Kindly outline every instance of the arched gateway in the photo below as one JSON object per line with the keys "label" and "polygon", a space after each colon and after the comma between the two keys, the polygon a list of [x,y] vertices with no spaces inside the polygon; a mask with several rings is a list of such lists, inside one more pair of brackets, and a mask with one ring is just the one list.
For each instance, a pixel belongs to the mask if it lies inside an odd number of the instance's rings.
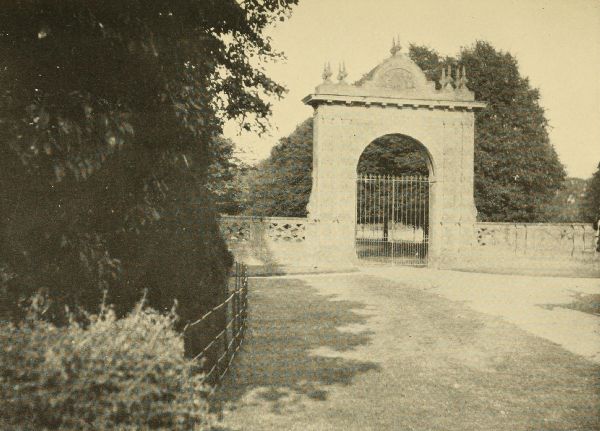
{"label": "arched gateway", "polygon": [[[465,70],[455,79],[444,71],[440,80],[441,88],[437,90],[434,82],[427,80],[422,70],[394,44],[392,55],[355,85],[346,84],[346,71],[341,68],[337,83],[332,81],[328,65],[323,74],[324,82],[302,101],[314,107],[313,170],[313,186],[308,208],[307,242],[317,265],[349,265],[365,255],[364,242],[370,240],[390,241],[388,234],[389,224],[401,222],[412,225],[413,231],[421,229],[421,237],[426,239],[426,250],[421,246],[412,251],[418,255],[428,254],[428,263],[435,265],[451,260],[465,247],[470,247],[474,236],[473,224],[476,217],[473,194],[474,150],[474,110],[485,107],[484,103],[474,101],[474,94],[467,89]],[[357,166],[365,148],[374,141],[388,135],[401,135],[421,144],[427,156],[428,176],[404,178],[357,176]],[[414,189],[421,193],[427,188],[427,206],[419,211],[420,223],[415,222],[417,216],[409,216],[403,221],[397,210],[397,199],[413,199],[423,206],[422,199],[413,195]],[[399,253],[402,247],[392,245],[383,250]],[[366,227],[373,232],[381,231],[381,235],[358,233]],[[373,190],[379,190],[379,196],[375,197]]]}

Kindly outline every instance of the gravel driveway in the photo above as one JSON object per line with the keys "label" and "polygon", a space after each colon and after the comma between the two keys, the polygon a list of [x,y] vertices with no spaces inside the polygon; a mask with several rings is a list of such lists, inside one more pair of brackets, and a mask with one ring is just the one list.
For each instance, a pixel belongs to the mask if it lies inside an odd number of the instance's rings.
{"label": "gravel driveway", "polygon": [[[600,430],[600,371],[595,354],[585,346],[595,340],[586,338],[594,332],[590,322],[598,323],[598,316],[554,305],[571,301],[570,288],[590,293],[598,292],[592,280],[566,287],[558,280],[514,281],[508,277],[412,269],[369,268],[359,274],[294,276],[251,279],[250,289],[250,331],[234,371],[229,377],[222,395],[226,404],[224,430]],[[576,333],[582,341],[562,340]],[[552,321],[552,329],[545,328],[545,322]]]}

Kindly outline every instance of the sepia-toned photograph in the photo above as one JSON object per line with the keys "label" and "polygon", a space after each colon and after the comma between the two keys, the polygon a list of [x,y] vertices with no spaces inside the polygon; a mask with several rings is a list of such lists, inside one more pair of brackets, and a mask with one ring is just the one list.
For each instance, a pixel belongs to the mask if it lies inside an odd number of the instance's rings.
{"label": "sepia-toned photograph", "polygon": [[600,0],[0,0],[0,431],[150,430],[211,431],[411,431],[600,431]]}

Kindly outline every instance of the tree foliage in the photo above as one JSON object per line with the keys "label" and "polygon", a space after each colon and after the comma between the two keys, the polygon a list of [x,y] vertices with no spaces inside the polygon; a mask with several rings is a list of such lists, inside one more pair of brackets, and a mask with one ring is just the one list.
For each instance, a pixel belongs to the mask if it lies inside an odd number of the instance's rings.
{"label": "tree foliage", "polygon": [[[469,80],[469,88],[475,92],[476,99],[488,102],[488,108],[476,113],[475,138],[475,200],[481,221],[546,221],[550,217],[545,211],[565,179],[565,172],[549,139],[544,111],[539,104],[539,91],[531,87],[529,80],[520,75],[516,59],[510,54],[495,49],[489,43],[478,41],[473,46],[462,49],[458,57],[444,57],[428,47],[411,45],[408,54],[421,68],[430,80],[439,80],[442,68],[448,65],[465,65]],[[268,184],[269,178],[273,178],[270,188],[256,188],[261,204],[256,208],[260,213],[278,215],[303,215],[308,196],[301,196],[297,193],[309,193],[309,174],[312,164],[290,165],[291,161],[309,160],[312,147],[312,135],[305,135],[309,127],[306,121],[287,138],[282,139],[268,160],[259,167],[261,184]],[[426,173],[423,166],[417,167],[415,163],[423,160],[421,152],[410,146],[410,140],[396,135],[381,138],[368,147],[360,160],[371,173],[407,174]]]}
{"label": "tree foliage", "polygon": [[588,182],[586,188],[581,210],[582,216],[585,221],[595,223],[596,228],[598,223],[600,220],[600,162],[592,177]]}
{"label": "tree foliage", "polygon": [[545,221],[550,217],[545,210],[564,180],[566,174],[549,139],[547,129],[548,124],[543,109],[539,104],[540,95],[538,90],[531,87],[529,80],[520,75],[517,61],[510,53],[499,51],[486,42],[478,41],[471,47],[463,48],[457,58],[449,57],[443,59],[434,51],[426,47],[411,45],[408,54],[425,72],[428,77],[441,75],[441,68],[450,64],[466,66],[469,82],[468,87],[475,92],[476,99],[487,102],[487,108],[475,114],[475,201],[480,219],[484,221],[520,221],[524,222]]}
{"label": "tree foliage", "polygon": [[381,137],[369,144],[362,153],[357,166],[357,173],[362,174],[371,174],[392,175],[396,176],[405,175],[419,175],[428,176],[427,156],[426,151],[420,143],[407,136],[395,134]]}
{"label": "tree foliage", "polygon": [[248,212],[253,215],[270,216],[305,216],[311,189],[313,121],[309,118],[303,122],[287,137],[282,138],[272,150],[269,158],[258,165],[250,180],[249,201],[253,203]]}
{"label": "tree foliage", "polygon": [[[93,307],[107,288],[110,301],[118,304],[122,314],[139,298],[141,289],[147,288],[150,304],[159,308],[170,307],[175,296],[184,307],[215,295],[210,290],[222,285],[230,258],[218,233],[210,194],[206,189],[212,139],[220,133],[224,119],[238,118],[242,128],[262,130],[270,113],[269,96],[281,96],[285,89],[265,75],[260,63],[280,57],[263,33],[267,26],[286,17],[296,0],[180,0],[169,2],[145,2],[137,0],[114,2],[20,0],[4,4],[0,29],[0,268],[5,294],[17,301],[42,288],[58,305],[47,312],[59,320],[61,305]],[[180,310],[185,317],[199,310]]]}
{"label": "tree foliage", "polygon": [[548,221],[561,223],[582,222],[586,220],[583,214],[583,207],[586,190],[589,180],[578,178],[566,178],[562,186],[556,193],[552,200],[548,204],[544,210],[544,214]]}
{"label": "tree foliage", "polygon": [[245,179],[252,168],[238,157],[237,149],[235,143],[230,139],[218,136],[210,140],[209,145],[209,157],[211,161],[208,167],[207,178],[207,188],[212,194],[216,210],[220,214],[224,214],[233,215],[238,214],[244,210],[247,204],[245,197],[247,196]]}

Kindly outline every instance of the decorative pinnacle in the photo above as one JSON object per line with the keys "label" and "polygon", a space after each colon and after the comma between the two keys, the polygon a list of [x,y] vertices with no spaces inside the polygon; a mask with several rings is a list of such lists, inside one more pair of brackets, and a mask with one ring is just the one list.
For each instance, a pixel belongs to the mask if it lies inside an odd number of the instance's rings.
{"label": "decorative pinnacle", "polygon": [[393,42],[392,47],[390,50],[390,51],[392,55],[395,55],[401,51],[400,38],[398,35],[396,40],[396,38],[393,38]]}
{"label": "decorative pinnacle", "polygon": [[330,63],[328,61],[326,64],[325,62],[324,69],[322,75],[322,77],[325,82],[329,82],[332,75]]}
{"label": "decorative pinnacle", "polygon": [[[464,64],[462,67],[462,72],[459,79],[457,81],[457,88],[460,89],[467,89],[466,85],[468,82],[468,80],[466,76],[466,68]],[[458,72],[457,70],[457,74],[458,76]]]}
{"label": "decorative pinnacle", "polygon": [[448,70],[446,67],[442,67],[442,72],[440,81],[440,85],[442,89],[448,89],[449,86],[451,90],[452,89],[451,82],[452,80],[451,75],[451,71],[450,66],[448,66]]}
{"label": "decorative pinnacle", "polygon": [[342,83],[348,75],[346,69],[345,62],[342,62],[339,66],[338,80]]}
{"label": "decorative pinnacle", "polygon": [[444,82],[442,84],[441,82],[442,86],[443,89],[448,91],[453,90],[452,81],[453,83],[452,72],[452,66],[449,64],[447,67],[447,71],[444,73],[443,71],[443,78]]}

